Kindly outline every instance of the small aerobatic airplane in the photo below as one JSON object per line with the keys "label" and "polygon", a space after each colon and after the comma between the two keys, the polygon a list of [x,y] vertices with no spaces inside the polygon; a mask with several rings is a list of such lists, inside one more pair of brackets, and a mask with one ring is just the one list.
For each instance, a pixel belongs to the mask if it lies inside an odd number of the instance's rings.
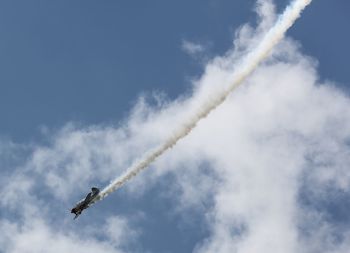
{"label": "small aerobatic airplane", "polygon": [[80,200],[72,210],[71,208],[71,213],[74,213],[76,216],[73,218],[75,219],[81,214],[84,209],[86,209],[92,204],[96,201],[100,191],[98,188],[94,187],[92,189],[91,187],[91,192],[85,197],[87,198]]}

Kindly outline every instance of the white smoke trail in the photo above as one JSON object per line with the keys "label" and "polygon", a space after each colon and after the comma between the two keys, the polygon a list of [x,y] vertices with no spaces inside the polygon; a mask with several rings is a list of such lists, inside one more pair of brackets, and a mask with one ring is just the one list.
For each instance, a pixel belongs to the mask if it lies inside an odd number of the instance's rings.
{"label": "white smoke trail", "polygon": [[232,81],[228,88],[219,93],[204,103],[199,111],[197,111],[195,115],[191,117],[176,131],[172,134],[170,138],[161,145],[147,153],[143,158],[129,167],[125,173],[113,181],[101,191],[97,200],[95,201],[101,200],[114,191],[119,188],[143,170],[158,157],[171,148],[181,139],[188,135],[201,119],[205,118],[208,114],[218,106],[223,103],[230,93],[234,90],[255,70],[259,63],[267,57],[273,48],[283,37],[286,31],[292,26],[303,10],[313,0],[294,0],[285,10],[276,23],[266,34],[258,46],[244,57],[238,69],[234,72]]}

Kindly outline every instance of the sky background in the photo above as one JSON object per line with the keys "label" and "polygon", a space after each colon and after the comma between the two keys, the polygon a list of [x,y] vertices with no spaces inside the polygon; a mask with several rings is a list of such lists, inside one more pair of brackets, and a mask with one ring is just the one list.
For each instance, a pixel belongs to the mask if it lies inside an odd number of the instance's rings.
{"label": "sky background", "polygon": [[[226,67],[240,55],[237,45],[249,48],[267,29],[260,24],[274,17],[271,1],[259,1],[264,7],[255,12],[257,1],[238,0],[66,1],[15,1],[5,0],[0,3],[0,158],[1,190],[5,195],[0,204],[0,231],[6,231],[0,242],[0,252],[213,252],[235,252],[246,253],[271,251],[276,252],[349,252],[350,224],[350,175],[347,168],[350,155],[350,113],[348,64],[350,39],[348,31],[350,2],[346,0],[314,0],[290,30],[271,58],[245,83],[247,87],[231,97],[217,113],[200,123],[199,128],[177,147],[129,184],[82,214],[78,219],[73,221],[69,209],[94,186],[101,188],[121,173],[148,150],[164,140],[173,126],[185,116],[192,97],[220,88],[220,81],[233,70]],[[288,0],[274,0],[276,10],[279,14],[289,4]]]}
{"label": "sky background", "polygon": [[[0,44],[0,64],[2,71],[0,83],[0,113],[1,117],[0,134],[19,142],[25,142],[40,139],[40,128],[44,126],[51,128],[60,128],[69,121],[81,122],[85,124],[95,124],[119,121],[127,115],[134,102],[141,93],[157,90],[164,92],[172,99],[190,90],[189,79],[201,75],[203,67],[181,50],[182,41],[186,40],[207,45],[209,57],[220,55],[231,47],[234,31],[244,23],[257,21],[252,9],[256,1],[232,1],[228,0],[164,1],[142,1],[105,1],[101,4],[94,1],[60,1],[56,2],[38,1],[0,1],[0,30],[3,38]],[[331,80],[346,90],[349,80],[346,61],[350,56],[346,46],[350,44],[350,38],[345,31],[350,18],[347,14],[350,7],[349,1],[341,0],[335,1],[319,0],[314,2],[299,22],[287,33],[302,44],[302,51],[318,60],[320,77]],[[287,5],[288,1],[276,1],[279,12]]]}

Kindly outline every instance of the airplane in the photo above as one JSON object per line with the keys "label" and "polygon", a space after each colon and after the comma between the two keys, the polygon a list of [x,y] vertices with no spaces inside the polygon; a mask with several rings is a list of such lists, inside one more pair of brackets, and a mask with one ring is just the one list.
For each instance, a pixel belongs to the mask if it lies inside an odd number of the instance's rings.
{"label": "airplane", "polygon": [[91,192],[83,199],[77,203],[75,207],[71,209],[71,213],[74,213],[76,216],[73,218],[75,219],[81,214],[84,209],[86,209],[92,204],[96,201],[100,191],[98,188],[94,187],[92,187],[91,190]]}

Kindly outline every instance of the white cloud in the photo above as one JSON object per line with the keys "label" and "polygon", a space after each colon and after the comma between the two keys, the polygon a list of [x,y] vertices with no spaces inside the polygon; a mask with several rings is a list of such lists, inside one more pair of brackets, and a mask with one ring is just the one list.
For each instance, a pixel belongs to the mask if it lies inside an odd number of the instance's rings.
{"label": "white cloud", "polygon": [[181,46],[184,51],[185,52],[191,56],[195,56],[202,53],[206,50],[204,45],[202,44],[197,43],[186,40],[183,40]]}
{"label": "white cloud", "polygon": [[15,253],[33,253],[44,252],[51,253],[74,252],[81,252],[92,253],[98,252],[119,253],[123,251],[117,249],[108,242],[101,242],[93,237],[83,238],[71,233],[59,232],[52,229],[41,219],[32,219],[26,222],[23,226],[5,221],[0,221],[0,228],[2,232],[2,235],[0,239],[1,250],[4,252]]}
{"label": "white cloud", "polygon": [[[0,251],[11,253],[24,252],[22,253],[41,252],[53,253],[60,252],[103,252],[118,253],[125,252],[125,246],[135,243],[139,234],[138,230],[132,227],[127,219],[121,216],[106,217],[103,224],[98,223],[98,221],[91,220],[88,224],[76,224],[72,221],[71,217],[61,201],[57,199],[44,198],[40,197],[41,192],[45,192],[46,188],[41,187],[36,192],[34,184],[39,182],[35,175],[30,173],[15,176],[8,178],[9,183],[2,187],[3,197],[1,198],[0,205],[2,212],[0,218],[0,229],[1,233],[0,242]],[[62,211],[65,215],[61,215]],[[55,210],[57,207],[59,211]]]}
{"label": "white cloud", "polygon": [[[168,173],[173,173],[177,178],[168,194],[179,201],[178,210],[186,214],[189,207],[200,208],[206,215],[210,236],[197,244],[194,252],[236,252],[243,253],[266,252],[344,253],[350,251],[349,238],[350,230],[340,228],[325,217],[323,208],[304,205],[300,199],[301,192],[305,191],[316,199],[321,198],[330,188],[349,194],[350,176],[347,168],[350,161],[350,98],[330,84],[319,82],[315,61],[301,54],[298,42],[286,38],[274,51],[271,57],[220,107],[207,118],[199,123],[197,128],[171,151],[163,156],[147,171],[125,186],[129,194],[138,194]],[[0,249],[9,252],[68,252],[77,250],[87,252],[119,252],[120,242],[138,236],[139,230],[130,229],[126,217],[112,217],[107,219],[103,231],[106,241],[96,241],[91,233],[87,238],[77,237],[69,227],[68,232],[54,231],[45,219],[50,215],[44,211],[44,218],[40,218],[43,206],[35,195],[30,195],[39,179],[43,181],[56,200],[65,203],[94,183],[106,182],[112,179],[150,148],[164,140],[175,126],[179,124],[216,90],[226,86],[239,57],[256,44],[276,18],[272,1],[258,1],[257,8],[261,24],[256,28],[246,24],[238,31],[234,42],[235,48],[230,50],[223,56],[214,58],[206,67],[204,75],[194,83],[193,97],[183,96],[174,101],[159,100],[159,105],[151,107],[142,98],[129,116],[120,127],[108,126],[95,126],[80,128],[69,125],[54,136],[48,147],[36,147],[24,168],[18,169],[11,182],[4,187],[9,194],[1,200],[2,209],[10,209],[22,202],[31,211],[30,215],[24,216],[22,225],[0,218],[0,229],[7,232],[0,240]],[[184,47],[190,54],[204,51],[200,45],[186,42]],[[202,201],[210,198],[212,205],[203,207]],[[36,248],[29,249],[28,242],[37,241]],[[337,205],[342,204],[334,200]]]}
{"label": "white cloud", "polygon": [[118,247],[123,245],[137,238],[140,232],[134,229],[131,229],[126,218],[117,216],[112,216],[114,217],[109,217],[106,221],[105,227],[103,229],[111,244]]}

